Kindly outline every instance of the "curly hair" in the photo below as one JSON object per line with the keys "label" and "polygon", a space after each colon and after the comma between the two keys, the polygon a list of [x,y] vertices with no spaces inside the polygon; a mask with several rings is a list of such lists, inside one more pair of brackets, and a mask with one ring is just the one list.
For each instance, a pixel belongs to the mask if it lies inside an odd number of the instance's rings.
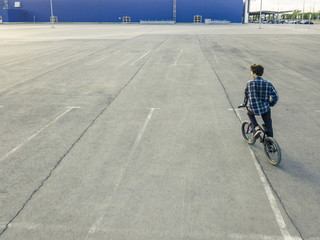
{"label": "curly hair", "polygon": [[250,70],[255,74],[258,76],[262,76],[264,72],[264,67],[261,65],[257,64],[253,64],[250,66]]}

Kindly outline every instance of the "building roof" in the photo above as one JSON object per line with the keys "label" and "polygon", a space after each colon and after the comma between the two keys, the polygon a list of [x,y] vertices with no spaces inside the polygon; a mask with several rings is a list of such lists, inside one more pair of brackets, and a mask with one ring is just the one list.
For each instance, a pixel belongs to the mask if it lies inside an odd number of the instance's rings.
{"label": "building roof", "polygon": [[[293,12],[293,10],[281,11],[268,11],[265,10],[261,11],[261,14],[280,14]],[[249,12],[249,15],[260,15],[260,11],[252,11],[254,12]]]}

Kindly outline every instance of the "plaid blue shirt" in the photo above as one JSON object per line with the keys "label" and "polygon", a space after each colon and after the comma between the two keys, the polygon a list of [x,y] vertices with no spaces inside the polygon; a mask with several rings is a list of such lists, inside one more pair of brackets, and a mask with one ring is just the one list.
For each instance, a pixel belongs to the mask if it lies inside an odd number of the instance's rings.
{"label": "plaid blue shirt", "polygon": [[242,105],[245,106],[256,115],[262,115],[270,110],[270,107],[273,107],[277,102],[279,98],[278,94],[276,90],[273,85],[269,82],[260,77],[258,77],[254,79],[247,82],[244,94],[244,101]]}

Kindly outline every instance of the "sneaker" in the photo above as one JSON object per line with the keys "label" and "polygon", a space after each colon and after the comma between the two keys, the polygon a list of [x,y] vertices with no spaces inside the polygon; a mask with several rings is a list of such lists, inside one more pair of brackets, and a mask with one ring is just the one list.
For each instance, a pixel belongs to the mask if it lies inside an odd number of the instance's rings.
{"label": "sneaker", "polygon": [[259,129],[255,131],[254,138],[257,139],[259,138],[262,132],[261,129]]}

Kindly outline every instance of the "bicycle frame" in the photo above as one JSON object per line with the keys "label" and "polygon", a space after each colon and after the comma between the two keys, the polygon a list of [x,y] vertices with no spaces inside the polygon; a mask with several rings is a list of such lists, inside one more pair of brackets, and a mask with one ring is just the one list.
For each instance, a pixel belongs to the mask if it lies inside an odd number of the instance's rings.
{"label": "bicycle frame", "polygon": [[[262,127],[259,125],[258,125],[262,132],[262,133],[259,137],[261,143],[265,143],[266,135],[267,137],[264,127]],[[248,134],[252,125],[251,121],[248,125],[246,132]]]}
{"label": "bicycle frame", "polygon": [[[276,166],[280,163],[281,159],[281,150],[278,143],[277,144],[276,140],[266,134],[266,132],[263,125],[262,128],[259,124],[259,126],[262,132],[260,136],[259,137],[261,143],[263,144],[265,153],[268,157],[269,161],[272,165]],[[256,141],[257,139],[253,137],[254,135],[253,136],[254,129],[253,131],[252,123],[248,121],[244,121],[242,124],[242,132],[243,136],[247,142],[248,144],[253,145]],[[248,137],[251,136],[250,138]]]}

